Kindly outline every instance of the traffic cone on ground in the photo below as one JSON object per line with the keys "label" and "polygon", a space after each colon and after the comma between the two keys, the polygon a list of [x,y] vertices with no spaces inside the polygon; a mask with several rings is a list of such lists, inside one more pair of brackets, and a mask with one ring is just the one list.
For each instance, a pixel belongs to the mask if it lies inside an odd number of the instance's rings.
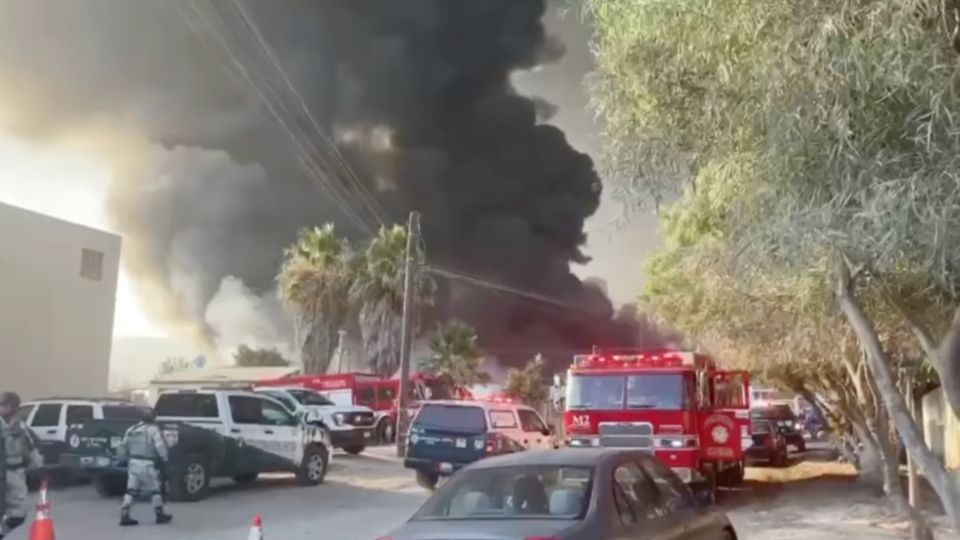
{"label": "traffic cone on ground", "polygon": [[54,523],[51,514],[51,507],[48,492],[48,484],[45,479],[40,486],[39,497],[36,507],[36,516],[31,528],[29,536],[29,540],[55,540]]}
{"label": "traffic cone on ground", "polygon": [[258,514],[254,516],[253,523],[247,540],[263,540],[263,535],[262,520],[261,516]]}

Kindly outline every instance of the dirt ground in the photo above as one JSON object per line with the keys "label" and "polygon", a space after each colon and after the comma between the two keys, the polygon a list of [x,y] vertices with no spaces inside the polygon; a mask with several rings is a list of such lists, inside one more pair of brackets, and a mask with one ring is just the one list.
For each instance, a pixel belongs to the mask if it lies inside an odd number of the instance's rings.
{"label": "dirt ground", "polygon": [[[838,540],[845,539],[880,540],[909,538],[909,525],[903,518],[857,481],[853,467],[833,461],[814,461],[799,461],[786,469],[748,468],[746,483],[740,489],[723,493],[719,502],[726,509],[741,538],[747,540]],[[942,515],[930,515],[937,538],[944,540],[959,540],[960,536],[948,531]]]}

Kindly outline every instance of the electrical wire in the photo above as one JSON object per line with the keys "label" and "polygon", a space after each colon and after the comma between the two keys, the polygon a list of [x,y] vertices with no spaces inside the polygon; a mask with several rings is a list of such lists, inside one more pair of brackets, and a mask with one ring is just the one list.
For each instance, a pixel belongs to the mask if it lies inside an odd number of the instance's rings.
{"label": "electrical wire", "polygon": [[[313,182],[327,191],[331,199],[359,229],[372,236],[376,229],[363,217],[363,213],[350,204],[350,193],[331,181],[331,177],[342,177],[345,161],[339,158],[337,167],[330,167],[329,160],[315,145],[311,144],[303,128],[303,122],[298,120],[294,107],[285,102],[283,92],[258,63],[257,56],[246,50],[250,45],[225,13],[211,0],[209,4],[213,11],[207,12],[196,2],[173,2],[174,9],[207,48],[213,51],[222,68],[232,75],[233,80],[242,79],[253,91],[258,100],[288,136],[295,147],[298,162]],[[380,214],[370,210],[368,203],[366,208],[377,224],[384,225]],[[261,54],[267,54],[259,44],[253,44]],[[325,144],[322,149],[329,154],[330,144]],[[208,35],[214,39],[220,50],[209,41]],[[185,4],[193,12],[191,16],[181,4]],[[286,92],[296,91],[287,85]],[[202,23],[206,31],[198,26],[198,22]]]}

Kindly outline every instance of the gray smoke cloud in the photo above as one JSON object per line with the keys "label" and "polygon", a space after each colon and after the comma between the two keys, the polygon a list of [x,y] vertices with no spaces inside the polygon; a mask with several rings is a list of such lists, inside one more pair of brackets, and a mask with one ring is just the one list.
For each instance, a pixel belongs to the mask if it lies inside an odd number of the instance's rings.
{"label": "gray smoke cloud", "polygon": [[[589,157],[574,150],[560,130],[543,122],[556,111],[548,103],[516,94],[509,75],[557,58],[564,49],[544,31],[545,0],[287,0],[280,2],[245,2],[306,104],[329,134],[339,137],[384,126],[390,150],[368,145],[343,148],[355,171],[392,221],[402,222],[410,208],[422,212],[424,236],[431,263],[477,274],[549,297],[568,308],[454,282],[442,284],[436,318],[454,316],[476,325],[485,344],[504,358],[527,356],[529,350],[583,349],[597,343],[624,345],[661,341],[656,330],[623,313],[617,316],[602,289],[584,285],[570,270],[572,263],[583,263],[584,221],[597,210],[602,185]],[[64,133],[112,133],[106,152],[118,166],[108,202],[112,221],[125,238],[126,262],[158,317],[216,340],[228,327],[257,328],[264,341],[284,341],[289,323],[274,309],[257,309],[259,316],[272,320],[258,325],[222,306],[254,306],[272,293],[282,253],[301,227],[332,221],[350,238],[363,239],[362,231],[300,168],[289,138],[224,62],[213,35],[198,37],[174,6],[191,4],[185,0],[0,0],[0,121],[20,135],[52,139]],[[231,1],[193,2],[217,11]]]}

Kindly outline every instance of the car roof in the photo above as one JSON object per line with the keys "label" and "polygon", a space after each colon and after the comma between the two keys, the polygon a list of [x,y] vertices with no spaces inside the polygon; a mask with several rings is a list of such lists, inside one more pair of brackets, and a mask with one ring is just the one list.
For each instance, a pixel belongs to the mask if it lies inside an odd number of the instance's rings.
{"label": "car roof", "polygon": [[582,467],[594,467],[619,458],[628,454],[639,456],[649,456],[649,452],[619,448],[567,448],[540,450],[529,450],[488,458],[474,463],[470,468],[475,469],[482,469],[515,466],[535,466],[540,465]]}
{"label": "car roof", "polygon": [[495,409],[514,408],[528,410],[533,410],[532,408],[521,403],[514,403],[498,401],[472,400],[428,400],[422,402],[422,406],[434,405],[447,406],[470,407],[478,407],[486,410]]}
{"label": "car roof", "polygon": [[22,406],[41,404],[70,403],[79,403],[97,405],[137,405],[134,401],[117,398],[94,398],[72,397],[52,397],[50,398],[32,399],[23,403]]}

